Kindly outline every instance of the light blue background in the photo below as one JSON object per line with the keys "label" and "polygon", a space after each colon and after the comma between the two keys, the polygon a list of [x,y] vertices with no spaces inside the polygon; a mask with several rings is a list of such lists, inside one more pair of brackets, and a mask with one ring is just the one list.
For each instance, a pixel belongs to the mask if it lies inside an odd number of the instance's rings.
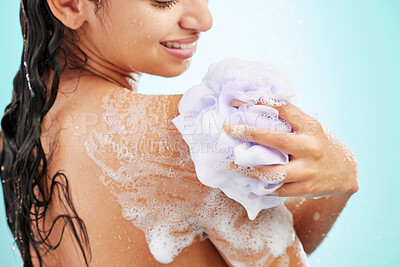
{"label": "light blue background", "polygon": [[[333,0],[261,0],[255,1],[233,0],[211,0],[209,5],[214,17],[214,28],[201,36],[198,53],[193,58],[192,67],[184,74],[176,78],[168,79],[144,75],[139,86],[139,92],[166,94],[183,93],[191,86],[201,81],[209,64],[228,57],[274,62],[293,79],[300,97],[299,106],[304,110],[314,115],[356,153],[359,163],[360,190],[350,201],[326,239],[310,258],[310,266],[400,266],[400,210],[399,177],[394,167],[400,163],[395,153],[399,148],[398,134],[400,89],[400,0]],[[12,79],[19,66],[22,44],[18,20],[19,1],[1,1],[0,8],[0,52],[1,56],[0,73],[0,107],[2,111],[9,102],[12,89]],[[6,224],[4,205],[1,200],[0,209],[0,266],[21,266],[17,253],[12,250],[13,239]]]}

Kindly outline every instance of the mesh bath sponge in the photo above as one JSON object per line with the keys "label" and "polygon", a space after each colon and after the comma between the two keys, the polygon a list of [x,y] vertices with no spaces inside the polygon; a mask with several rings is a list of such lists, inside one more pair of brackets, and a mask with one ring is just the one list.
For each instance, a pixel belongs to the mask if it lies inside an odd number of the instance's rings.
{"label": "mesh bath sponge", "polygon": [[[182,135],[190,150],[191,159],[194,163],[197,176],[202,184],[222,190],[227,196],[243,205],[247,212],[249,219],[253,220],[261,210],[277,206],[284,202],[286,198],[267,195],[273,192],[281,186],[284,174],[275,173],[266,176],[262,181],[251,178],[243,173],[247,170],[251,170],[261,165],[286,164],[289,160],[288,155],[279,150],[234,138],[226,134],[222,129],[224,124],[239,124],[289,132],[293,131],[289,124],[278,117],[278,111],[270,106],[256,104],[260,99],[269,103],[279,103],[294,102],[296,97],[293,84],[288,77],[284,74],[274,65],[270,63],[245,61],[234,58],[230,58],[211,65],[201,84],[194,86],[183,95],[179,105],[179,115],[172,121]],[[238,108],[230,106],[230,102],[235,99],[240,100],[247,103]],[[229,162],[237,163],[240,171],[229,169]]]}

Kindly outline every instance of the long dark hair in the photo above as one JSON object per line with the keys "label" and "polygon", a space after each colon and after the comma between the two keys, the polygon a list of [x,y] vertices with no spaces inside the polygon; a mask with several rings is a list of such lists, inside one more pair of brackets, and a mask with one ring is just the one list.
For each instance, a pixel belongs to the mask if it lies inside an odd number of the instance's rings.
{"label": "long dark hair", "polygon": [[[13,91],[11,103],[6,107],[4,115],[1,121],[2,133],[2,149],[0,155],[0,173],[3,190],[8,224],[14,236],[25,266],[33,266],[30,247],[32,247],[41,266],[43,250],[55,250],[60,244],[64,233],[65,227],[69,225],[87,266],[90,261],[90,246],[87,231],[84,223],[78,215],[73,205],[70,195],[70,189],[67,178],[63,172],[59,171],[51,178],[47,172],[48,160],[43,149],[40,138],[42,121],[53,105],[57,96],[61,72],[67,64],[60,64],[58,54],[63,51],[61,45],[65,39],[65,31],[68,30],[51,12],[46,0],[22,0],[20,14],[20,20],[24,41],[23,53],[20,67],[13,81]],[[63,206],[67,214],[61,214],[54,218],[50,229],[44,229],[47,210],[52,199],[57,195],[64,200]],[[55,244],[50,244],[49,237],[58,220],[64,220],[63,227],[59,241]],[[50,88],[46,87],[45,76],[51,68],[54,73]],[[96,4],[96,12],[102,0],[88,0]]]}

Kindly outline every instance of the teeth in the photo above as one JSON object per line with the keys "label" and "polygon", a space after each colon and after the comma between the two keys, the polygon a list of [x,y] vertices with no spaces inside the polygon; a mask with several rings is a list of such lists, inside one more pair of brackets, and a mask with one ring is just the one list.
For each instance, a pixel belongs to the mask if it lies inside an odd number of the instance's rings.
{"label": "teeth", "polygon": [[194,47],[196,44],[196,42],[189,44],[181,44],[173,42],[165,42],[161,44],[165,45],[165,46],[170,48],[181,49],[188,49]]}

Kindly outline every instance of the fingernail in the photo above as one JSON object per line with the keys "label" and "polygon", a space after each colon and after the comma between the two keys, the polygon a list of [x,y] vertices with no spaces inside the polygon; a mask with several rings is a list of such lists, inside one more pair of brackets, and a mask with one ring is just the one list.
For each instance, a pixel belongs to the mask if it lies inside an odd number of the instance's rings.
{"label": "fingernail", "polygon": [[231,127],[228,125],[223,125],[223,129],[226,133],[230,134],[228,133],[231,133]]}
{"label": "fingernail", "polygon": [[235,99],[230,102],[230,106],[237,107],[238,107],[245,103],[245,102],[238,100]]}
{"label": "fingernail", "polygon": [[230,162],[229,165],[229,170],[234,170],[238,169],[238,165],[233,162]]}

